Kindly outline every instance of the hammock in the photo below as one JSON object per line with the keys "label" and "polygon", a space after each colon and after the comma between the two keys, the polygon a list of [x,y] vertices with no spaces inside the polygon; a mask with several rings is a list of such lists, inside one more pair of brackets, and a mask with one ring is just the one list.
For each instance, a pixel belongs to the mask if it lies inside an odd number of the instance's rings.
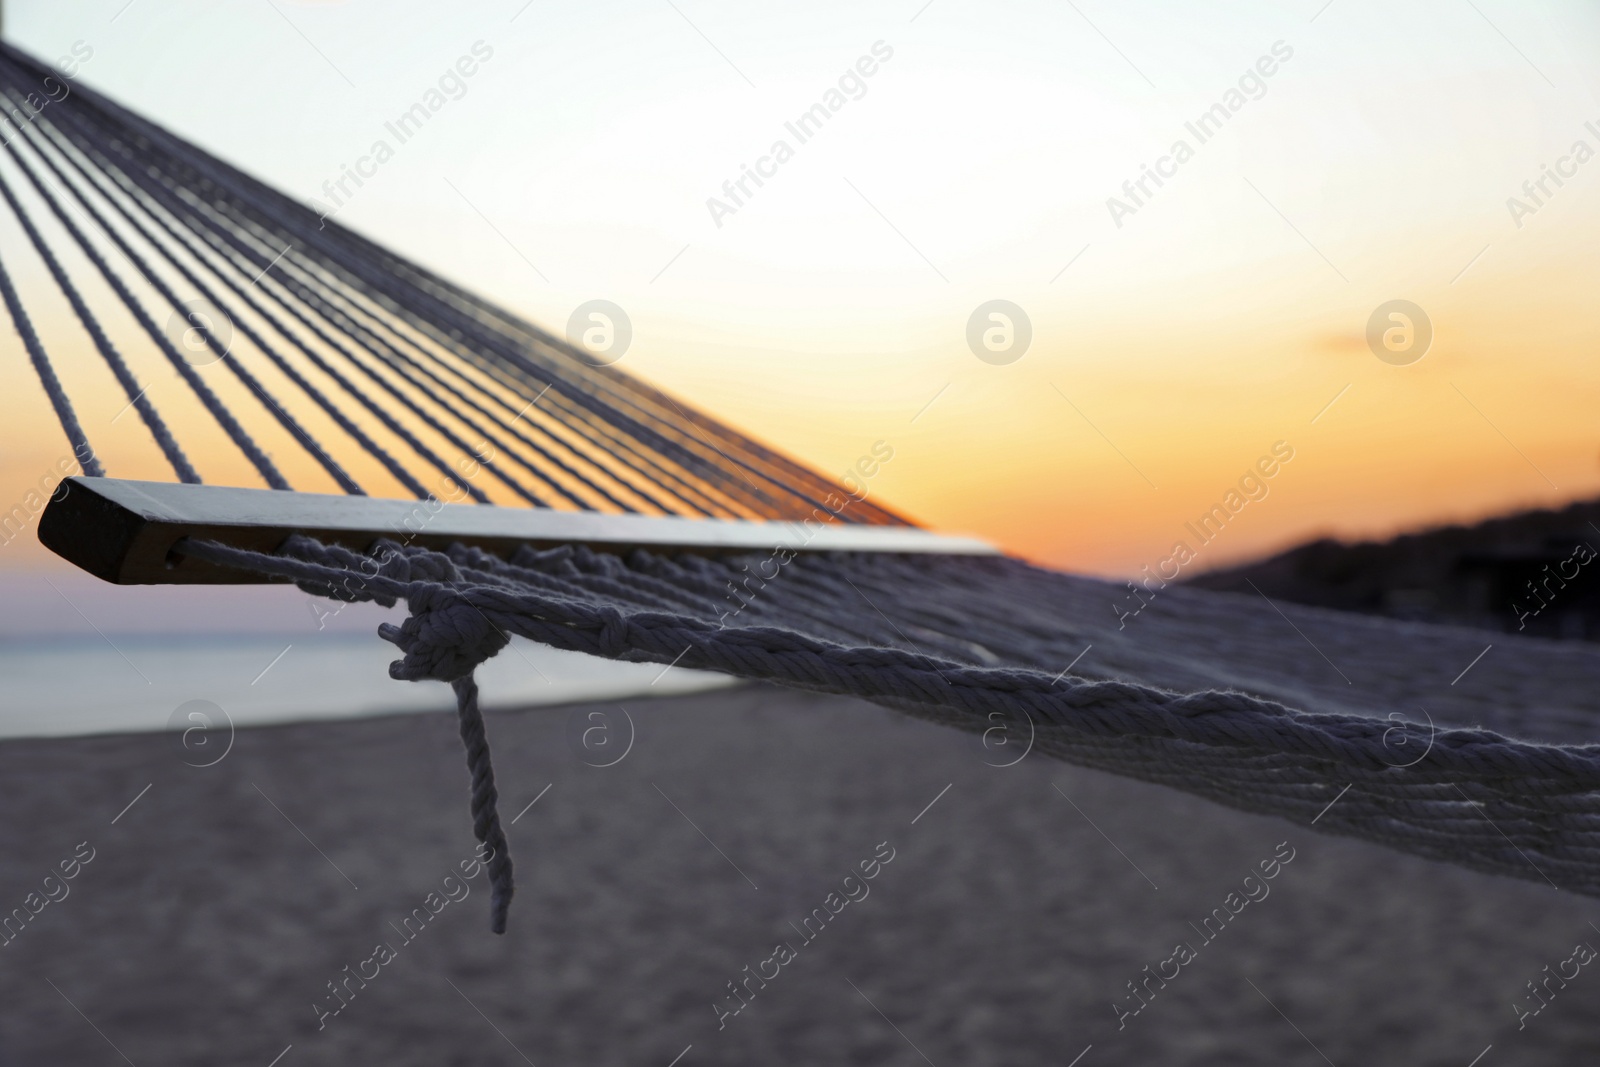
{"label": "hammock", "polygon": [[[407,605],[409,618],[379,631],[401,651],[393,676],[452,683],[470,770],[474,834],[493,850],[491,928],[503,931],[514,885],[473,671],[515,636],[609,658],[709,670],[822,692],[853,695],[1004,743],[1000,759],[1033,752],[1170,786],[1239,808],[1466,866],[1600,897],[1600,746],[1594,746],[1590,692],[1600,654],[1586,647],[1501,637],[1486,650],[1478,633],[1276,605],[1265,598],[1161,587],[1136,617],[1119,610],[1125,588],[1028,566],[972,542],[934,534],[335,224],[81,85],[49,93],[50,69],[0,44],[0,89],[23,120],[3,148],[0,194],[178,484],[109,479],[73,404],[0,256],[0,294],[84,475],[66,481],[39,521],[40,540],[84,569],[117,583],[289,581],[320,597]],[[125,310],[267,490],[206,485],[125,355],[112,343],[92,302]],[[317,482],[294,490],[274,457],[296,450]],[[77,278],[63,266],[62,248],[90,269]]]}

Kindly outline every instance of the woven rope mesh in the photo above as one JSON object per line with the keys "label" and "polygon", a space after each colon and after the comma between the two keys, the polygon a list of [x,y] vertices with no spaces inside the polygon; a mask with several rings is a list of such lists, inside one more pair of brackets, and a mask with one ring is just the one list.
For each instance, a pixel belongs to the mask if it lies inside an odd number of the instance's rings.
{"label": "woven rope mesh", "polygon": [[[823,692],[858,696],[979,735],[1003,729],[1006,743],[1060,759],[1168,785],[1230,805],[1442,860],[1592,895],[1600,893],[1600,745],[1571,745],[1589,730],[1587,683],[1600,663],[1588,648],[1509,638],[1466,688],[1451,686],[1451,678],[1484,650],[1477,633],[1289,607],[1293,626],[1253,598],[1166,588],[1127,626],[1109,609],[1119,592],[1107,583],[1045,571],[1008,558],[771,553],[719,560],[636,552],[625,557],[578,547],[521,551],[509,560],[460,546],[446,554],[385,543],[369,557],[299,538],[274,557],[198,542],[184,549],[208,560],[292,579],[315,594],[407,601],[411,618],[384,633],[406,654],[392,669],[397,677],[454,680],[518,635],[587,654],[713,670]],[[1361,664],[1347,681],[1335,664]]]}

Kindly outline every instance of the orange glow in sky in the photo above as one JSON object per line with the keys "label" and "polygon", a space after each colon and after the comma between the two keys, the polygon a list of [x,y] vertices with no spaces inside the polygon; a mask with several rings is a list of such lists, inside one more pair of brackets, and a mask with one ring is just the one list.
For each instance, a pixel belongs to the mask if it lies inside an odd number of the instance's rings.
{"label": "orange glow in sky", "polygon": [[[1599,259],[1600,13],[1580,3],[1411,9],[1356,3],[1165,5],[1157,18],[1113,5],[930,5],[885,13],[838,2],[785,13],[706,4],[690,27],[668,4],[623,23],[592,11],[363,2],[281,5],[292,27],[270,9],[173,2],[149,20],[109,20],[117,4],[56,5],[8,3],[7,36],[47,60],[89,42],[81,78],[305,202],[338,203],[337,219],[559,333],[576,305],[600,297],[626,308],[635,333],[623,367],[837,477],[881,439],[895,450],[869,487],[874,498],[934,527],[981,535],[1029,558],[1085,573],[1130,574],[1169,557],[1175,541],[1281,441],[1294,453],[1192,564],[1201,570],[1326,534],[1359,537],[1600,494]],[[168,477],[116,394],[9,218],[0,220],[0,249],[27,293],[40,294],[39,322],[116,477]],[[68,450],[10,326],[0,342],[0,494],[14,502]],[[255,477],[147,359],[153,396],[195,440],[207,479],[255,486]],[[1434,334],[1426,355],[1404,366],[1380,361],[1365,336],[1375,308],[1402,298],[1422,308]],[[969,318],[992,299],[1020,306],[1032,330],[1028,349],[1012,363],[984,362],[968,344]],[[404,143],[387,126],[438,86],[459,56],[491,54]],[[0,566],[39,566],[47,556],[27,537],[0,548]],[[732,202],[723,187],[759,165],[768,176]],[[801,140],[790,127],[819,103],[829,115]],[[365,158],[363,185],[333,184]],[[128,350],[140,343],[126,320],[112,325]]]}

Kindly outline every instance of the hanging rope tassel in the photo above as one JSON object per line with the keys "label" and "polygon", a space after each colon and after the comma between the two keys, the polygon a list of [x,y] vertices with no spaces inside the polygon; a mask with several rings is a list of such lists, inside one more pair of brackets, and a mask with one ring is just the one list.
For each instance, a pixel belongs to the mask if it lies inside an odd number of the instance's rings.
{"label": "hanging rope tassel", "polygon": [[508,846],[497,812],[497,796],[485,726],[478,699],[478,689],[473,676],[469,674],[451,683],[457,698],[460,734],[466,750],[468,766],[471,774],[471,809],[476,839],[490,850],[484,860],[489,874],[491,889],[491,930],[497,934],[505,933],[509,906],[514,892],[513,869]]}
{"label": "hanging rope tassel", "polygon": [[[498,801],[487,734],[474,675],[476,666],[498,653],[509,641],[509,635],[451,588],[463,578],[453,561],[439,553],[410,553],[394,542],[382,539],[366,554],[296,535],[282,545],[279,551],[310,562],[317,572],[295,575],[299,587],[309,594],[353,602],[372,601],[388,608],[407,594],[436,609],[412,616],[401,625],[380,624],[378,634],[407,654],[407,659],[391,663],[390,674],[395,679],[448,681],[456,695],[460,737],[464,745],[470,777],[470,807],[475,837],[486,850],[481,858],[490,876],[492,932],[503,935],[514,890],[513,865],[496,806]],[[186,539],[179,550],[207,557],[216,552],[232,560],[238,550]]]}

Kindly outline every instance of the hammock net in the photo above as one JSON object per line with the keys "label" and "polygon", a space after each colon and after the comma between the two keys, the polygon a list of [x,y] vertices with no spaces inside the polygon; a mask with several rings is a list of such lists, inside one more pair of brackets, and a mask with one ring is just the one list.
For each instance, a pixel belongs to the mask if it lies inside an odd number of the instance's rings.
{"label": "hammock net", "polygon": [[[609,552],[578,544],[493,555],[460,544],[441,551],[397,537],[355,547],[294,535],[268,553],[196,536],[176,546],[181,554],[341,600],[406,605],[408,617],[379,631],[400,650],[393,676],[453,684],[470,771],[474,834],[494,850],[492,928],[503,931],[514,885],[473,671],[516,636],[602,657],[711,671],[871,701],[982,736],[1000,760],[1037,753],[1173,787],[1235,807],[1465,866],[1600,896],[1600,746],[1594,745],[1590,691],[1600,657],[1591,647],[1483,634],[1272,603],[1266,598],[1147,583],[1141,590],[1041,569],[1012,558],[859,552]],[[8,46],[0,45],[0,79],[15,125],[0,155],[0,192],[27,244],[0,254],[0,295],[85,477],[109,475],[63,384],[51,351],[90,352],[108,387],[121,391],[178,482],[200,482],[200,472],[136,372],[139,359],[170,365],[194,405],[268,488],[458,499],[489,505],[790,523],[799,536],[827,524],[909,525],[815,472],[384,249]],[[83,334],[56,344],[39,335],[5,262],[36,255]],[[316,482],[292,487],[275,458],[298,448]],[[133,323],[141,351],[120,351],[104,325]],[[1148,604],[1134,616],[1118,607],[1132,593]]]}

